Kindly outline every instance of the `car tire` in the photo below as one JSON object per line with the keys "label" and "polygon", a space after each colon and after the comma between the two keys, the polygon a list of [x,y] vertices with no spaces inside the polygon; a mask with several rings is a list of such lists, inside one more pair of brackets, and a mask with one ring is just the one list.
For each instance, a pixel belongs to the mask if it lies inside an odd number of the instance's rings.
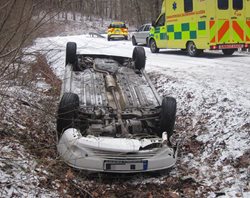
{"label": "car tire", "polygon": [[132,57],[135,63],[135,69],[141,70],[145,68],[146,59],[145,52],[144,48],[142,47],[135,47],[133,51],[133,53]]}
{"label": "car tire", "polygon": [[107,39],[109,42],[111,39],[109,35]]}
{"label": "car tire", "polygon": [[78,66],[76,51],[77,50],[77,46],[75,42],[68,42],[66,46],[66,65],[71,64],[73,68],[73,71],[78,71],[80,70]]}
{"label": "car tire", "polygon": [[233,54],[236,50],[237,49],[222,49],[223,54],[227,56],[229,56]]}
{"label": "car tire", "polygon": [[148,44],[149,41],[148,40],[149,38],[147,36],[146,41],[146,45],[145,43],[146,47],[149,47],[149,42]]}
{"label": "car tire", "polygon": [[151,46],[149,46],[152,53],[158,53],[159,51],[159,47],[158,49],[156,43],[154,39],[151,39],[149,45]]}
{"label": "car tire", "polygon": [[133,35],[132,39],[132,43],[135,47],[137,44],[135,37]]}
{"label": "car tire", "polygon": [[128,36],[123,37],[126,39],[124,40],[128,40]]}
{"label": "car tire", "polygon": [[174,130],[176,115],[176,99],[172,97],[165,97],[162,101],[161,111],[160,116],[160,130],[159,137],[161,137],[163,132],[167,132],[168,138],[169,139],[172,135]]}
{"label": "car tire", "polygon": [[200,55],[201,54],[203,50],[197,49],[195,43],[191,41],[189,43],[188,41],[187,47],[187,51],[188,55],[192,57],[196,57]]}
{"label": "car tire", "polygon": [[60,137],[63,132],[67,129],[73,127],[75,128],[76,122],[77,124],[76,120],[78,116],[79,102],[79,98],[77,94],[71,93],[64,93],[60,101],[57,114],[57,127],[58,137]]}

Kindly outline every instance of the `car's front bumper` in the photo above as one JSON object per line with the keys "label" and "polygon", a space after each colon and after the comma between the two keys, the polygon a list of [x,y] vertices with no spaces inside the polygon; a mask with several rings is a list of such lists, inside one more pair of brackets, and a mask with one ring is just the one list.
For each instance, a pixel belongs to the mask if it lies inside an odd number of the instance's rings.
{"label": "car's front bumper", "polygon": [[[72,128],[65,131],[61,137],[57,146],[58,151],[60,155],[67,164],[73,167],[90,171],[123,173],[144,172],[166,169],[175,165],[177,156],[177,148],[171,148],[165,144],[160,144],[161,138],[141,139],[116,138],[102,137],[96,137],[92,136],[84,137],[75,129]],[[161,147],[154,147],[153,144],[162,145]]]}

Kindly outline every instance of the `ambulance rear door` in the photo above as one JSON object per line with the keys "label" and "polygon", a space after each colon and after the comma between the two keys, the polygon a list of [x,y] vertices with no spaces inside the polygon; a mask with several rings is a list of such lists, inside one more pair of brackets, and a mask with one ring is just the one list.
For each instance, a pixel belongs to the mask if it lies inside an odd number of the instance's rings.
{"label": "ambulance rear door", "polygon": [[244,33],[245,25],[245,10],[244,3],[247,1],[241,0],[216,0],[216,4],[215,19],[210,21],[210,26],[211,30],[210,33],[211,43],[214,43],[219,44],[219,49],[234,48],[240,48],[244,46],[243,43],[245,43],[245,31]]}

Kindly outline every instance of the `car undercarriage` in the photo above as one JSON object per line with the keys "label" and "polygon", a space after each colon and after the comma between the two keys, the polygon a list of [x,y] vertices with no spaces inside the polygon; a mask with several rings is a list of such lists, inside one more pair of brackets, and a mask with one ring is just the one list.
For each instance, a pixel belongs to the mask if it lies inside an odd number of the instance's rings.
{"label": "car undercarriage", "polygon": [[176,163],[177,147],[171,144],[170,137],[172,136],[175,122],[176,106],[176,100],[171,97],[161,98],[158,94],[144,69],[146,60],[144,48],[140,47],[134,48],[132,58],[119,56],[88,54],[76,54],[76,44],[71,42],[67,44],[66,53],[66,65],[61,98],[58,109],[57,130],[59,139],[58,150],[65,162],[74,167],[87,170],[125,173],[161,170],[172,166]]}

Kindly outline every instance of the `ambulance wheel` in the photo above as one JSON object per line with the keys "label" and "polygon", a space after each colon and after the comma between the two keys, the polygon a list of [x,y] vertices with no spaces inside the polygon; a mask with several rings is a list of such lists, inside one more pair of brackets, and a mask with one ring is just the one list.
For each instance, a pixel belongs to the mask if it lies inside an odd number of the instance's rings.
{"label": "ambulance wheel", "polygon": [[172,97],[165,97],[162,101],[162,106],[160,114],[160,130],[158,136],[160,136],[161,137],[163,132],[167,132],[168,137],[169,139],[172,135],[174,130],[175,121],[176,117],[176,99]]}
{"label": "ambulance wheel", "polygon": [[136,69],[141,70],[145,68],[146,59],[145,52],[144,48],[142,47],[135,47],[133,51],[133,53],[132,57],[135,63],[135,67]]}
{"label": "ambulance wheel", "polygon": [[222,49],[223,54],[226,55],[231,55],[237,50],[233,49]]}
{"label": "ambulance wheel", "polygon": [[135,47],[137,44],[135,37],[133,35],[132,39],[132,43]]}
{"label": "ambulance wheel", "polygon": [[73,71],[79,71],[79,69],[78,65],[76,52],[77,48],[77,46],[75,42],[68,42],[66,46],[66,65],[71,64],[73,68]]}
{"label": "ambulance wheel", "polygon": [[194,42],[190,41],[192,42],[188,42],[187,47],[187,52],[189,56],[194,57],[195,57],[201,54],[202,52],[202,50],[196,48],[196,44],[195,46]]}
{"label": "ambulance wheel", "polygon": [[76,123],[77,115],[77,111],[79,107],[79,98],[77,94],[71,93],[64,93],[60,101],[57,114],[57,127],[58,137],[62,136],[61,135],[66,129],[74,127],[74,126]]}
{"label": "ambulance wheel", "polygon": [[159,47],[158,49],[156,43],[154,39],[151,39],[149,45],[151,46],[149,46],[152,53],[158,53],[159,51]]}

